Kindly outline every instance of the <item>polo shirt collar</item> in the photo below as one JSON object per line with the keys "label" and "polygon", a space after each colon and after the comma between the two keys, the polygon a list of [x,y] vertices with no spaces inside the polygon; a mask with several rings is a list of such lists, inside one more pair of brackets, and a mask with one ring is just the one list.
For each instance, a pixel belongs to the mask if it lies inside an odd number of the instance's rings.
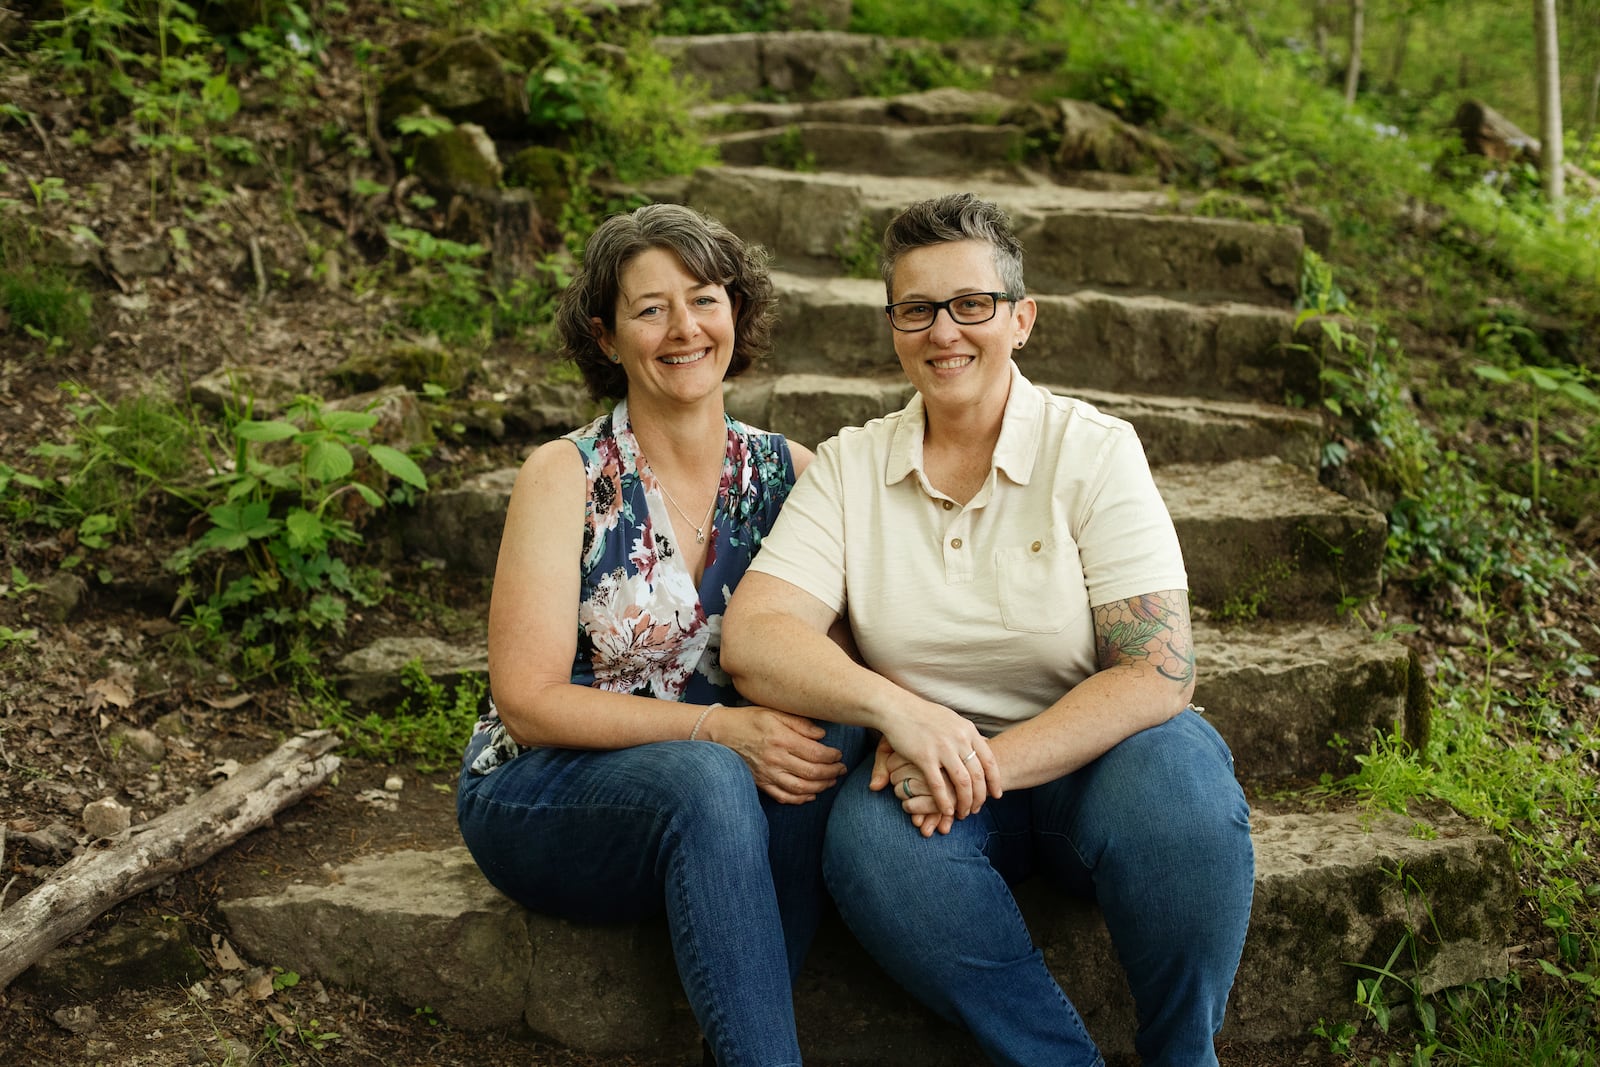
{"label": "polo shirt collar", "polygon": [[[1016,484],[1028,485],[1037,453],[1039,430],[1043,408],[1043,398],[1021,373],[1013,359],[1010,366],[1011,383],[1001,431],[993,455],[993,466],[1002,471]],[[896,484],[922,468],[925,427],[925,410],[921,394],[917,392],[903,410],[892,435],[885,471],[885,484]]]}

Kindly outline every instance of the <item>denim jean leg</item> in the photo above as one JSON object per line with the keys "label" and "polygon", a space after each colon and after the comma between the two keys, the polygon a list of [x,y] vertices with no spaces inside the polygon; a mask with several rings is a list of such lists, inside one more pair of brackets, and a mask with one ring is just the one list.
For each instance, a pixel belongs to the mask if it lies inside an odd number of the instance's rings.
{"label": "denim jean leg", "polygon": [[1197,1067],[1217,1063],[1214,1049],[1247,931],[1255,880],[1248,807],[1233,773],[1232,757],[1214,729],[1193,711],[1185,711],[1165,724],[1132,736],[1076,773],[1032,791],[1041,869],[1056,881],[1080,887],[1089,879],[1130,984],[1140,1017],[1136,1045],[1143,1064]]}
{"label": "denim jean leg", "polygon": [[678,974],[702,1030],[723,1067],[789,1067],[800,1063],[784,939],[769,860],[769,828],[751,773],[740,758],[724,746],[695,742],[668,742],[612,751],[534,750],[482,777],[464,776],[457,809],[464,839],[490,882],[534,911],[579,921],[625,921],[666,912]]}
{"label": "denim jean leg", "polygon": [[1026,801],[1012,796],[988,801],[979,813],[956,823],[950,834],[922,838],[890,794],[869,791],[870,760],[851,773],[834,808],[824,848],[824,874],[831,893],[851,931],[885,971],[931,1009],[970,1030],[992,1063],[1014,1067],[1097,1067],[1102,1061],[1078,1014],[1054,980],[1030,936],[1006,881],[986,855],[990,850],[1027,846]]}
{"label": "denim jean leg", "polygon": [[[821,870],[823,840],[829,816],[841,789],[836,784],[805,804],[782,804],[763,794],[760,799],[770,827],[770,856],[773,881],[783,925],[790,978],[796,978],[817,932],[826,899]],[[853,768],[865,753],[865,731],[859,727],[822,723],[826,730],[822,743],[841,751],[845,765]]]}

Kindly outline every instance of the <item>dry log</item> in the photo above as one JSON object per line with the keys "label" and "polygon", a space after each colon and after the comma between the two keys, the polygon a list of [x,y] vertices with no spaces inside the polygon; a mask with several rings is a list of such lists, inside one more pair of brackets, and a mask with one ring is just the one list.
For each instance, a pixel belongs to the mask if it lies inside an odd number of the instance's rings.
{"label": "dry log", "polygon": [[1526,160],[1537,162],[1538,141],[1523,131],[1502,114],[1482,101],[1468,99],[1460,105],[1451,121],[1451,127],[1459,134],[1465,151],[1499,162]]}
{"label": "dry log", "polygon": [[[1537,168],[1542,166],[1541,141],[1523,131],[1502,114],[1479,100],[1467,100],[1460,105],[1449,125],[1459,134],[1464,151],[1499,162],[1526,162]],[[1588,196],[1600,196],[1600,180],[1568,162],[1563,167],[1564,179]]]}
{"label": "dry log", "polygon": [[267,757],[247,767],[200,798],[122,833],[106,848],[86,851],[66,864],[0,915],[0,990],[4,990],[16,976],[116,904],[184,870],[199,865],[242,836],[270,822],[276,813],[295,803],[323,783],[341,763],[338,757],[326,754],[339,743],[329,731],[311,731],[292,737]]}

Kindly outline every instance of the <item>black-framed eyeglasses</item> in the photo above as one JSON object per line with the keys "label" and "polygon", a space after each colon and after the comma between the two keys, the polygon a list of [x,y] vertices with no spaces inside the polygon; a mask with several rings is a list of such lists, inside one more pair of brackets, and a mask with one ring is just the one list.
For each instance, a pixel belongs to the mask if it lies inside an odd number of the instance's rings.
{"label": "black-framed eyeglasses", "polygon": [[947,311],[952,321],[961,325],[976,325],[989,321],[996,316],[999,301],[1012,301],[1010,294],[1003,292],[979,292],[962,294],[945,301],[907,301],[886,305],[885,311],[893,328],[901,332],[918,332],[931,328],[940,309]]}

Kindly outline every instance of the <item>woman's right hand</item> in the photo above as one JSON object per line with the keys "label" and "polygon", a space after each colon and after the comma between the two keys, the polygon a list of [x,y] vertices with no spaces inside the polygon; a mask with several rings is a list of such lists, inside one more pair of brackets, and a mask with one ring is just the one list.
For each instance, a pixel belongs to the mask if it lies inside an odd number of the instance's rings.
{"label": "woman's right hand", "polygon": [[762,706],[718,707],[707,718],[701,735],[736,751],[750,768],[759,789],[782,804],[802,804],[814,799],[848,773],[841,751],[820,742],[826,730],[809,719]]}
{"label": "woman's right hand", "polygon": [[890,762],[912,764],[913,789],[931,797],[936,812],[945,817],[959,819],[979,810],[986,799],[1003,795],[1000,771],[987,740],[968,719],[943,706],[921,701],[909,714],[897,716],[895,721],[885,725],[869,786],[876,791],[892,785],[898,787],[907,775],[896,774],[892,782]]}

